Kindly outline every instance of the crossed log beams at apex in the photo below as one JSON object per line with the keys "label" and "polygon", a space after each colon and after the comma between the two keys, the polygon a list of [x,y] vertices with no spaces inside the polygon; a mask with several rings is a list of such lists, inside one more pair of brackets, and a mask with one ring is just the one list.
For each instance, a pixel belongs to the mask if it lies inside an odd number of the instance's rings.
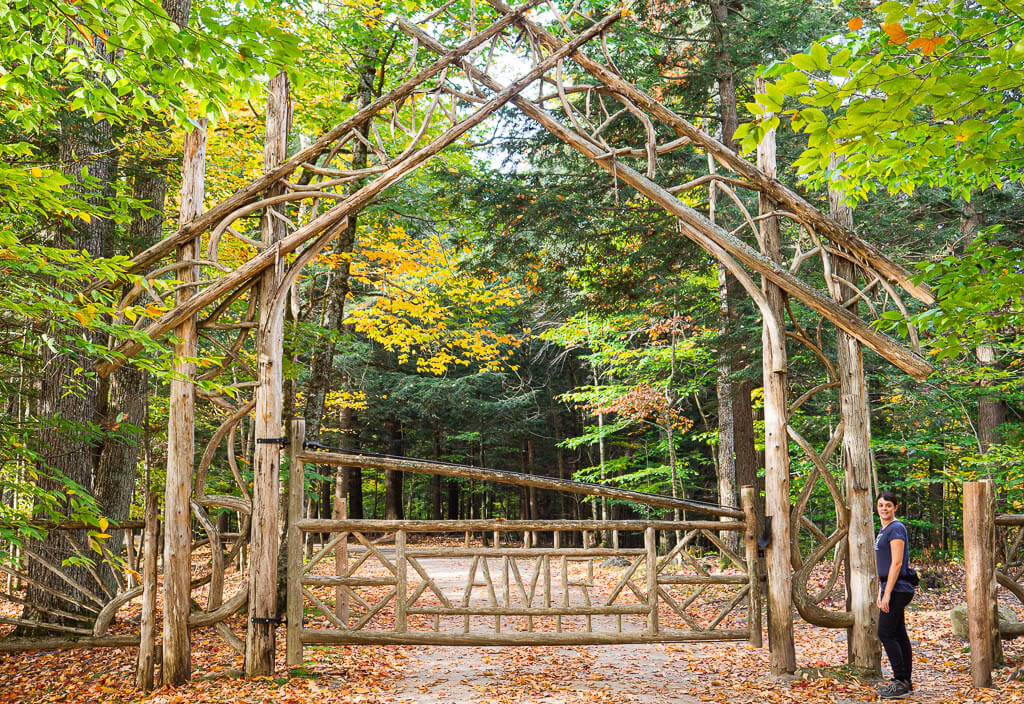
{"label": "crossed log beams at apex", "polygon": [[[561,124],[552,115],[518,94],[511,100],[516,106],[550,132],[677,217],[681,224],[683,233],[726,265],[733,265],[737,261],[760,274],[918,380],[922,380],[931,374],[932,367],[926,360],[889,337],[875,330],[861,318],[790,274],[785,268],[765,257],[679,200],[654,181],[609,156],[589,140]],[[880,270],[899,277],[898,282],[920,298],[930,298],[926,291],[911,284],[907,272],[866,243],[845,230],[776,180],[771,178],[631,85],[577,51],[572,54],[575,60],[610,89],[638,105],[658,106],[661,110],[652,112],[696,143],[700,143],[718,156],[719,150],[732,157],[727,161],[770,195],[816,224],[825,223],[823,231],[837,243],[871,262]],[[400,29],[434,52],[443,55],[451,51],[407,20],[399,19]],[[529,20],[521,19],[517,22],[551,50],[564,49],[565,44]],[[500,90],[501,86],[482,71],[466,64],[464,70],[491,90]],[[500,11],[509,11],[500,0],[487,0]]]}

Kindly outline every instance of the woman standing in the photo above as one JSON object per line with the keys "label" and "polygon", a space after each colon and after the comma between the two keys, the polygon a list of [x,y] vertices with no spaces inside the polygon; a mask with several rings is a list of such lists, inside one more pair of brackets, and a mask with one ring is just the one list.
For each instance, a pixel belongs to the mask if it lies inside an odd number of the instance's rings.
{"label": "woman standing", "polygon": [[906,697],[914,690],[911,682],[912,662],[911,646],[905,624],[905,609],[914,596],[914,587],[906,578],[909,568],[908,534],[905,525],[895,517],[899,502],[895,494],[887,491],[880,494],[877,503],[877,511],[881,521],[882,529],[875,542],[876,563],[880,582],[877,604],[879,610],[878,635],[890,662],[894,679],[877,691],[882,699],[894,699]]}

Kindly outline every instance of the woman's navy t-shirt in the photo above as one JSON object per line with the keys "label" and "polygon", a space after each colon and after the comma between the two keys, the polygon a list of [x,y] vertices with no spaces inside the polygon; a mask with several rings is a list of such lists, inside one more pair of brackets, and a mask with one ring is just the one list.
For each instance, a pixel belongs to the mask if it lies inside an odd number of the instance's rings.
{"label": "woman's navy t-shirt", "polygon": [[914,586],[903,578],[909,568],[909,542],[907,529],[903,523],[898,520],[894,520],[880,532],[875,541],[875,551],[877,572],[883,584],[888,575],[892,559],[891,548],[890,544],[892,540],[904,540],[903,562],[900,572],[900,576],[893,588],[893,592],[915,592]]}

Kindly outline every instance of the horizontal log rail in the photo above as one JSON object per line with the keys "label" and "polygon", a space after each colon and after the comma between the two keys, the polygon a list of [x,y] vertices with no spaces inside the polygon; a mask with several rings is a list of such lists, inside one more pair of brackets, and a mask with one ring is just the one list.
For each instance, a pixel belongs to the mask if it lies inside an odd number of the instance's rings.
{"label": "horizontal log rail", "polygon": [[27,652],[43,650],[59,650],[93,648],[121,648],[137,646],[140,640],[138,635],[119,635],[96,638],[91,637],[75,638],[22,638],[0,639],[0,653],[8,653]]}
{"label": "horizontal log rail", "polygon": [[410,644],[420,645],[466,646],[541,645],[597,645],[693,642],[715,642],[729,640],[744,640],[748,638],[747,629],[722,629],[711,632],[695,630],[667,630],[652,634],[640,631],[617,633],[539,633],[535,632],[461,633],[413,632],[398,634],[381,631],[346,631],[334,629],[310,629],[302,628],[301,633],[302,643],[310,645],[324,645],[346,643],[364,645]]}
{"label": "horizontal log rail", "polygon": [[531,531],[535,532],[606,531],[643,531],[648,528],[675,531],[703,530],[724,531],[744,531],[746,524],[740,521],[608,521],[582,520],[578,521],[560,520],[490,520],[486,519],[466,520],[394,520],[354,519],[339,520],[327,519],[301,519],[294,524],[299,531],[320,533],[358,531],[364,533],[393,533],[400,530],[411,533],[508,532]]}
{"label": "horizontal log rail", "polygon": [[657,578],[657,584],[672,585],[740,585],[749,583],[749,578],[744,574],[739,575],[718,574],[714,575],[659,575]]}
{"label": "horizontal log rail", "polygon": [[[81,521],[67,521],[63,522],[43,521],[28,521],[24,525],[34,528],[57,531],[82,530],[95,530],[99,528],[98,525],[86,523]],[[107,530],[139,530],[145,527],[144,521],[138,520],[125,520],[123,521],[110,521]]]}
{"label": "horizontal log rail", "polygon": [[484,557],[510,557],[529,558],[546,556],[553,557],[570,557],[574,559],[581,559],[595,557],[634,557],[646,554],[643,549],[584,548],[429,548],[407,549],[406,556],[416,558],[435,558],[442,557],[449,558]]}
{"label": "horizontal log rail", "polygon": [[565,479],[501,470],[410,458],[401,458],[354,452],[306,452],[298,454],[298,460],[315,464],[352,467],[365,467],[455,477],[538,488],[629,501],[664,508],[690,511],[730,518],[743,519],[745,514],[741,510],[666,496]]}

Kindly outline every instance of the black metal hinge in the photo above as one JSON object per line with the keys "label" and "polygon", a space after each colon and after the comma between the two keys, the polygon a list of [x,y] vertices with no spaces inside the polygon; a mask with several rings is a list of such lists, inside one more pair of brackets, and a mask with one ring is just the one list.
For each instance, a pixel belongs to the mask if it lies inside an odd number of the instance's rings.
{"label": "black metal hinge", "polygon": [[251,617],[251,622],[255,624],[266,624],[279,625],[287,623],[287,617]]}
{"label": "black metal hinge", "polygon": [[256,441],[257,444],[276,444],[280,446],[284,446],[288,445],[290,441],[288,437],[280,437],[276,438],[257,438]]}
{"label": "black metal hinge", "polygon": [[771,543],[772,533],[771,535],[772,516],[766,515],[764,518],[763,534],[757,539],[759,557],[764,557],[764,551]]}

